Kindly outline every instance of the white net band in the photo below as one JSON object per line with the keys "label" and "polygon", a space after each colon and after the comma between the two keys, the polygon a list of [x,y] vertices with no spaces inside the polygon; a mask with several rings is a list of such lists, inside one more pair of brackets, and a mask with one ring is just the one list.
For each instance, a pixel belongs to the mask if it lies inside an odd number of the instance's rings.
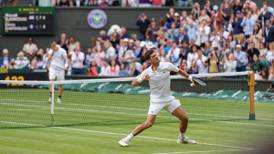
{"label": "white net band", "polygon": [[[134,77],[128,77],[124,78],[109,78],[91,79],[72,80],[48,81],[29,81],[11,80],[0,80],[0,84],[18,84],[37,85],[48,85],[54,82],[54,84],[72,84],[83,83],[81,84],[89,83],[93,83],[112,82],[122,82],[131,81],[136,78]],[[231,72],[217,73],[199,74],[190,74],[194,77],[201,78],[220,77],[239,76],[246,76],[250,73],[247,71],[243,72]],[[183,77],[179,75],[175,75],[171,76],[171,79],[182,79]]]}

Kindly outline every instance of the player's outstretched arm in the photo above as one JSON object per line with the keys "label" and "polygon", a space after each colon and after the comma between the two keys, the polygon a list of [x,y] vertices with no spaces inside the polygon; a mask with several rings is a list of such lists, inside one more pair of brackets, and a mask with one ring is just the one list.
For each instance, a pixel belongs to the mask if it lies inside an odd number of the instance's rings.
{"label": "player's outstretched arm", "polygon": [[134,86],[138,86],[139,85],[144,81],[148,81],[150,79],[149,75],[145,75],[144,77],[139,76],[139,77],[136,78],[138,79],[134,79],[131,84]]}

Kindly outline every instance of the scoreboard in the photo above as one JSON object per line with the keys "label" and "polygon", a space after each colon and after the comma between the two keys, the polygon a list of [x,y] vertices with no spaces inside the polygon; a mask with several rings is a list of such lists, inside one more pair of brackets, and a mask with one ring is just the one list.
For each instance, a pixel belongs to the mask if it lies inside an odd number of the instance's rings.
{"label": "scoreboard", "polygon": [[3,22],[2,31],[2,35],[53,35],[54,33],[54,20],[55,8],[51,7],[2,7],[2,16]]}

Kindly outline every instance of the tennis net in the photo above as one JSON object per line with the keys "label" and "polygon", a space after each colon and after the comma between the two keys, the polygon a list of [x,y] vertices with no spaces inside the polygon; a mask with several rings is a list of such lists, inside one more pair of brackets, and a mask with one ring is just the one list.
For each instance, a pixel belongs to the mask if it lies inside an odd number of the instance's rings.
{"label": "tennis net", "polygon": [[[115,78],[95,79],[75,80],[53,81],[12,81],[0,80],[0,128],[42,127],[59,126],[88,126],[109,125],[114,126],[126,124],[138,124],[146,117],[149,101],[149,90],[147,82],[137,87],[132,87],[129,82],[135,78],[129,77],[127,78]],[[240,119],[247,119],[249,114],[249,119],[255,120],[254,97],[254,91],[251,90],[254,86],[252,73],[245,72],[233,73],[222,73],[202,74],[192,75],[197,78],[200,78],[208,84],[204,87],[196,86],[190,88],[190,82],[184,79],[180,76],[171,76],[171,88],[174,92],[173,93],[177,98],[181,100],[182,105],[189,114],[192,119],[197,121],[202,120],[217,120]],[[177,121],[173,118],[167,113],[163,112],[159,115],[161,123],[167,123]],[[63,85],[65,90],[62,95],[62,103],[58,104],[56,100],[58,95],[58,85]],[[49,96],[48,88],[50,84],[54,85],[52,89],[54,91],[52,96]],[[222,99],[216,97],[226,90],[228,90],[226,96],[218,97]],[[233,97],[247,97],[244,99],[236,99],[232,100]],[[245,96],[240,96],[239,91],[247,93]],[[48,103],[49,97],[54,98]],[[235,89],[231,93],[229,89]],[[210,85],[216,84],[215,88]]]}

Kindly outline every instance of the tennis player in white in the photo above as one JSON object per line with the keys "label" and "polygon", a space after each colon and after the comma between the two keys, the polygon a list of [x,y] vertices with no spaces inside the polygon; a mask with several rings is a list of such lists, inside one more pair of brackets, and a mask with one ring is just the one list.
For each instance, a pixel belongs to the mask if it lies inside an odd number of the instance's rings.
{"label": "tennis player in white", "polygon": [[126,137],[121,139],[118,143],[122,146],[128,146],[130,142],[135,136],[139,134],[146,129],[151,127],[154,123],[159,112],[164,108],[173,115],[177,117],[180,121],[180,128],[177,143],[187,144],[196,144],[197,142],[185,136],[186,131],[188,123],[188,119],[187,114],[180,106],[181,105],[179,100],[175,99],[175,97],[171,95],[170,86],[170,72],[172,71],[177,72],[181,75],[189,79],[193,84],[192,77],[182,70],[178,68],[170,62],[160,62],[159,56],[156,48],[148,50],[145,54],[145,59],[150,60],[151,66],[142,72],[136,79],[132,81],[132,85],[135,86],[139,85],[143,81],[148,80],[149,82],[151,92],[150,97],[150,105],[147,118],[143,123],[134,128],[132,132]]}
{"label": "tennis player in white", "polygon": [[[64,80],[65,78],[65,66],[67,59],[67,54],[65,50],[66,49],[61,48],[55,41],[53,41],[50,46],[49,55],[48,59],[50,63],[49,70],[49,79],[50,81],[59,80]],[[58,94],[57,103],[61,104],[61,100],[63,89],[63,85],[59,85]],[[52,93],[52,85],[50,85],[49,88],[49,97],[48,101],[50,104],[52,97],[51,98]]]}

